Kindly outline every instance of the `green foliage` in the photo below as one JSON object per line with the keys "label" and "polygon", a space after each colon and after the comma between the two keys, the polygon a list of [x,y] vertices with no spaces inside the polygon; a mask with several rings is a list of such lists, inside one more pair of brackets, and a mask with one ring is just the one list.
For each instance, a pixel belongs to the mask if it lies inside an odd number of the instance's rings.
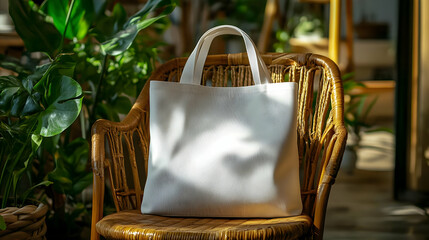
{"label": "green foliage", "polygon": [[44,186],[46,187],[54,183],[50,181],[43,181],[33,186],[26,190],[23,194],[23,201],[25,201],[30,193],[36,189],[37,187]]}
{"label": "green foliage", "polygon": [[208,0],[208,2],[212,7],[217,9],[218,11],[222,11],[226,13],[226,19],[218,19],[224,24],[242,25],[243,23],[247,23],[256,26],[256,29],[260,29],[262,25],[264,18],[264,10],[266,5],[266,1],[254,0]]}
{"label": "green foliage", "polygon": [[35,84],[28,78],[21,80],[14,76],[0,76],[0,86],[2,90],[0,94],[0,106],[2,113],[7,115],[14,116],[26,116],[31,115],[42,110],[38,103],[40,99],[40,92],[33,91],[32,85]]}
{"label": "green foliage", "polygon": [[115,4],[112,11],[110,15],[102,14],[97,21],[97,25],[91,30],[91,32],[98,42],[103,42],[107,41],[109,37],[120,31],[123,26],[127,20],[127,15],[125,10],[121,4]]}
{"label": "green foliage", "polygon": [[0,231],[7,229],[6,228],[6,224],[4,219],[3,216],[0,215]]}
{"label": "green foliage", "polygon": [[[141,10],[129,18],[129,20],[124,24],[122,29],[114,34],[111,38],[101,44],[101,47],[104,54],[115,56],[120,54],[130,47],[132,43],[136,37],[139,31],[149,26],[155,22],[171,13],[174,9],[177,4],[175,0],[154,0],[148,2]],[[163,10],[156,16],[150,17],[152,18],[147,18],[149,13],[154,12],[159,9]]]}
{"label": "green foliage", "polygon": [[355,93],[355,90],[359,88],[366,88],[366,85],[360,82],[354,80],[354,73],[347,73],[342,76],[345,102],[344,120],[349,133],[353,137],[354,143],[350,147],[355,150],[360,147],[361,135],[361,131],[364,130],[367,132],[383,131],[393,133],[391,129],[382,127],[378,128],[374,128],[368,121],[368,116],[375,104],[378,98],[377,97],[373,99],[368,103],[368,94],[363,94]]}
{"label": "green foliage", "polygon": [[9,0],[9,13],[13,20],[17,32],[23,40],[28,51],[33,52],[41,51],[51,55],[57,50],[60,45],[61,39],[61,35],[52,23],[48,21],[48,18],[44,15],[33,1],[29,0]]}
{"label": "green foliage", "polygon": [[[9,197],[15,197],[15,205],[29,197],[61,199],[65,201],[52,200],[54,213],[49,219],[52,228],[64,237],[79,233],[82,224],[88,224],[89,205],[82,200],[82,193],[92,182],[92,173],[89,168],[89,146],[88,139],[90,127],[96,119],[100,117],[120,121],[120,114],[127,114],[132,105],[130,100],[137,96],[153,69],[157,55],[157,49],[160,45],[157,34],[162,33],[168,26],[165,16],[169,14],[177,4],[177,0],[149,0],[141,10],[129,18],[121,5],[105,0],[46,0],[39,6],[31,0],[9,0],[9,10],[17,32],[23,40],[28,53],[23,53],[27,57],[26,62],[0,55],[0,66],[15,71],[15,75],[0,77],[0,165],[1,169],[0,182],[0,194],[3,198],[3,208]],[[36,59],[29,57],[31,52],[42,52],[46,55]],[[142,30],[149,27],[153,34],[147,34]],[[32,192],[43,189],[36,195]]]}
{"label": "green foliage", "polygon": [[279,23],[279,27],[275,33],[275,37],[276,41],[273,45],[273,50],[276,52],[291,52],[289,40],[293,37],[301,38],[302,37],[309,39],[317,39],[324,36],[326,33],[326,29],[324,21],[324,10],[325,6],[321,5],[316,5],[304,2],[294,1],[285,1],[285,4],[283,16],[285,17],[284,22]]}
{"label": "green foliage", "polygon": [[366,101],[368,96],[365,94],[357,94],[352,91],[358,88],[367,88],[364,84],[353,79],[354,75],[353,73],[349,73],[342,76],[345,99],[345,111],[344,113],[346,126],[347,124],[348,131],[358,136],[362,127],[367,127],[371,126],[367,122],[367,117],[374,104],[377,99],[375,99],[365,108]]}
{"label": "green foliage", "polygon": [[70,13],[69,20],[70,21],[66,22],[67,16],[71,6],[71,2],[68,0],[57,0],[53,1],[47,1],[43,6],[44,11],[47,15],[52,17],[55,26],[60,33],[65,33],[64,37],[70,39],[76,38],[80,40],[86,36],[93,19],[96,15],[95,10],[96,7],[105,4],[105,1],[79,0],[72,1],[74,4],[73,9]]}
{"label": "green foliage", "polygon": [[274,51],[277,52],[281,53],[286,52],[288,51],[289,41],[291,37],[290,33],[288,31],[281,29],[283,30],[278,30],[276,33],[276,40],[277,40],[273,45]]}
{"label": "green foliage", "polygon": [[323,37],[324,27],[321,20],[318,18],[312,15],[308,15],[306,16],[302,16],[299,18],[299,22],[296,26],[294,30],[294,34],[296,37],[311,36],[315,36],[319,38]]}
{"label": "green foliage", "polygon": [[[0,117],[9,121],[1,122],[0,129],[1,139],[4,143],[1,147],[1,159],[2,172],[0,178],[0,193],[3,197],[2,207],[5,207],[8,197],[15,197],[18,192],[18,188],[17,184],[23,175],[30,169],[33,158],[41,143],[43,138],[61,133],[73,123],[80,111],[82,104],[82,98],[78,96],[82,91],[79,84],[68,76],[60,75],[69,72],[70,64],[59,57],[54,61],[36,68],[34,73],[28,75],[22,74],[16,76],[0,76]],[[23,202],[28,194],[24,194]],[[71,100],[71,96],[76,97]]]}
{"label": "green foliage", "polygon": [[54,183],[53,186],[56,192],[66,194],[72,198],[79,194],[88,186],[92,183],[92,172],[87,172],[87,167],[89,152],[89,142],[82,138],[77,138],[67,145],[64,149],[57,147],[57,158],[55,158],[55,168],[52,172],[48,174],[48,179]]}

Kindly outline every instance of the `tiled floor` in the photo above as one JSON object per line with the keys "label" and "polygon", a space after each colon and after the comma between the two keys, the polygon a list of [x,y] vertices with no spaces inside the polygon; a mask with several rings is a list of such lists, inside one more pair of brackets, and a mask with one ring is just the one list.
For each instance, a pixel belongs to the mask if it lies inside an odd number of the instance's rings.
{"label": "tiled floor", "polygon": [[[374,161],[374,153],[358,153],[359,159],[356,165],[359,169],[355,169],[352,174],[341,170],[332,189],[328,207],[325,228],[325,239],[378,239],[382,240],[387,239],[397,240],[408,239],[429,239],[429,209],[423,209],[404,202],[397,202],[393,200],[393,175],[392,166],[393,156],[389,150],[382,153],[378,152],[378,158]],[[389,141],[388,136],[385,140]]]}
{"label": "tiled floor", "polygon": [[410,204],[394,201],[392,195],[392,171],[378,171],[356,170],[352,176],[341,172],[338,177],[331,192],[331,196],[329,201],[325,229],[325,239],[378,239],[382,240],[387,239],[429,239],[429,218],[425,210],[416,207]]}

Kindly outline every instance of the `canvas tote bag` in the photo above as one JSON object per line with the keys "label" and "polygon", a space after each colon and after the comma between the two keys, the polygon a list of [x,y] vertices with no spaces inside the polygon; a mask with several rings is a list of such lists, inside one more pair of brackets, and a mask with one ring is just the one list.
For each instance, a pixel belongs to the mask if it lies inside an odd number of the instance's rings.
{"label": "canvas tote bag", "polygon": [[[247,34],[237,27],[226,25],[213,28],[205,33],[188,59],[179,82],[150,81],[150,143],[148,173],[141,209],[142,213],[173,216],[216,217],[259,218],[281,217],[301,214],[302,208],[300,193],[296,129],[297,93],[297,84],[290,82],[272,84],[268,71],[252,41]],[[240,35],[244,40],[255,85],[243,87],[213,87],[200,85],[203,67],[211,43],[214,37],[225,34]]]}

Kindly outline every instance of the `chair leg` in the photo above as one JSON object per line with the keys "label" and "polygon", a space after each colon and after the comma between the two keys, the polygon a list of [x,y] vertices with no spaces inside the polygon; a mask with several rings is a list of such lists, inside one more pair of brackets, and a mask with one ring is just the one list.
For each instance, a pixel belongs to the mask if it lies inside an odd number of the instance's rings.
{"label": "chair leg", "polygon": [[103,217],[104,185],[104,176],[100,175],[94,173],[93,178],[94,178],[93,189],[93,203],[92,210],[91,231],[91,240],[99,240],[100,236],[96,230],[96,225],[99,220]]}

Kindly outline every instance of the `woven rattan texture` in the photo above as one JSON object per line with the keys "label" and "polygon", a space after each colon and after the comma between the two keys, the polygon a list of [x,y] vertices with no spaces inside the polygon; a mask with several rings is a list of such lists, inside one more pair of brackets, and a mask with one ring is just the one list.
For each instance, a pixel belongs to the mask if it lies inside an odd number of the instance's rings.
{"label": "woven rattan texture", "polygon": [[48,210],[47,206],[43,204],[39,204],[38,206],[32,205],[27,205],[21,208],[13,207],[9,207],[0,209],[0,215],[4,218],[7,227],[6,230],[0,231],[0,240],[14,240],[18,239],[39,240],[46,239],[45,236],[47,229],[45,221],[45,216]]}
{"label": "woven rattan texture", "polygon": [[151,215],[143,215],[137,210],[125,211],[107,216],[97,223],[97,229],[102,235],[107,236],[113,239],[133,239],[137,240],[150,239],[181,239],[184,235],[189,239],[289,239],[295,239],[309,232],[311,225],[311,219],[307,216],[302,215],[294,217],[269,219],[230,219],[208,218],[182,218],[166,217]]}
{"label": "woven rattan texture", "polygon": [[[297,129],[298,137],[297,141],[299,154],[301,190],[303,206],[303,215],[309,216],[312,222],[311,232],[315,238],[322,238],[325,213],[330,190],[338,171],[346,142],[347,134],[344,124],[343,88],[338,67],[329,58],[311,54],[264,54],[263,58],[268,67],[274,82],[291,81],[298,83],[298,124]],[[92,226],[92,239],[99,239],[94,226],[103,216],[103,201],[106,182],[111,188],[117,212],[129,209],[139,209],[141,203],[146,176],[149,144],[149,83],[147,83],[126,118],[120,123],[111,122],[106,120],[99,120],[93,125],[92,146],[92,160],[94,175],[94,180]],[[232,86],[230,87],[254,85],[246,53],[209,56],[206,61],[201,84],[219,87]],[[170,61],[158,67],[149,79],[161,81],[178,81],[187,58],[179,58]],[[107,233],[109,226],[105,224],[97,229],[102,233]],[[284,223],[283,228],[290,230],[288,226]]]}

